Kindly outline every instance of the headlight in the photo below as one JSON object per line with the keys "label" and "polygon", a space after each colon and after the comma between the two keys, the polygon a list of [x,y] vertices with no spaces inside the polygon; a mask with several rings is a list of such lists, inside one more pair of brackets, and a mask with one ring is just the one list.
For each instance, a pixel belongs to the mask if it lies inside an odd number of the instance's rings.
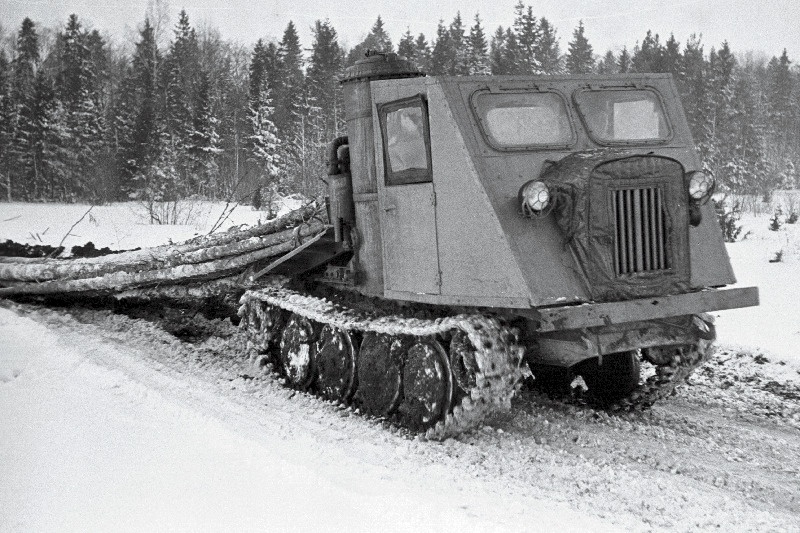
{"label": "headlight", "polygon": [[710,196],[714,189],[715,181],[713,177],[701,171],[697,171],[692,173],[691,174],[689,184],[689,194],[691,198],[697,201],[701,201],[705,200]]}
{"label": "headlight", "polygon": [[549,190],[546,184],[540,181],[532,181],[525,184],[520,191],[520,198],[522,211],[525,216],[540,216],[550,203],[550,195]]}

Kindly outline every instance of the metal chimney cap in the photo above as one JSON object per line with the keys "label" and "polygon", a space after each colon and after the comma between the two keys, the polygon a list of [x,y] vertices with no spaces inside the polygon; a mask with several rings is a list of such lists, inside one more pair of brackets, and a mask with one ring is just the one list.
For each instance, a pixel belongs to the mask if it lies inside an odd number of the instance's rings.
{"label": "metal chimney cap", "polygon": [[372,50],[367,50],[364,57],[345,70],[344,76],[340,79],[340,83],[365,80],[371,80],[418,77],[426,75],[414,65],[414,63],[393,52],[383,52]]}

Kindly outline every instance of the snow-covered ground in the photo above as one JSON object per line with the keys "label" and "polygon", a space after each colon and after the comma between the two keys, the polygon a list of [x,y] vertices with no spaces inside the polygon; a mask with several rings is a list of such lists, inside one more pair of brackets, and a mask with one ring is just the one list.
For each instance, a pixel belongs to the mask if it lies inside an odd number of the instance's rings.
{"label": "snow-covered ground", "polygon": [[[220,232],[242,224],[255,224],[266,219],[266,212],[247,206],[197,200],[180,202],[170,217],[180,224],[151,224],[146,206],[137,202],[118,203],[96,206],[82,204],[0,203],[0,242],[10,239],[23,244],[44,244],[57,247],[62,241],[68,253],[72,246],[86,244],[89,240],[98,248],[108,247],[115,250],[152,246],[173,242],[179,242],[207,233],[217,225]],[[275,206],[279,215],[301,206],[301,200],[294,198],[286,198],[278,201]]]}
{"label": "snow-covered ground", "polygon": [[[0,531],[423,531],[427,530],[500,531],[800,530],[800,410],[798,406],[800,319],[795,309],[800,301],[800,225],[784,225],[778,233],[767,230],[769,215],[744,217],[747,239],[727,246],[740,286],[759,285],[762,294],[760,308],[718,312],[719,362],[699,372],[693,386],[646,414],[618,418],[564,406],[533,395],[520,398],[511,417],[466,438],[441,444],[422,442],[333,405],[282,388],[269,377],[251,376],[235,348],[242,345],[237,335],[194,346],[179,341],[149,323],[100,311],[49,310],[11,303],[0,306]],[[128,248],[182,240],[213,227],[222,206],[208,206],[208,216],[184,227],[147,225],[129,204],[97,207],[74,229],[67,246],[93,241],[97,247]],[[57,245],[89,206],[0,203],[0,240]],[[255,223],[262,214],[247,207],[235,210],[231,224]],[[783,263],[768,262],[783,248]]]}
{"label": "snow-covered ground", "polygon": [[[405,448],[393,449],[383,462],[373,456],[380,451],[356,443],[344,449],[359,452],[355,456],[322,447],[313,433],[289,432],[302,424],[285,419],[252,420],[232,399],[219,396],[208,384],[145,362],[141,346],[125,347],[80,333],[50,328],[5,308],[0,313],[0,531],[100,531],[423,531],[428,530],[493,531],[525,530],[534,515],[538,525],[548,530],[614,530],[597,519],[580,515],[563,503],[503,501],[507,490],[502,484],[461,479],[458,483],[439,475],[434,464],[422,472],[403,469]],[[58,329],[59,319],[46,313],[43,318]],[[351,438],[351,434],[341,433],[340,440]]]}

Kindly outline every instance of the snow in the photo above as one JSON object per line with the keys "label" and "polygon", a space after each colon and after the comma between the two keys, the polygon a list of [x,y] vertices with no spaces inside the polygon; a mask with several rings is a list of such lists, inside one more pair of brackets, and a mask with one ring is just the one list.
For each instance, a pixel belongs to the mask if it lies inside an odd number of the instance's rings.
{"label": "snow", "polygon": [[[595,531],[711,528],[729,518],[728,529],[743,520],[743,529],[780,529],[795,508],[789,502],[774,513],[763,504],[750,508],[750,473],[772,453],[797,453],[796,426],[773,427],[757,417],[758,430],[774,436],[775,447],[754,452],[728,475],[733,463],[715,464],[716,455],[702,456],[703,448],[725,449],[724,462],[746,447],[733,439],[763,440],[750,425],[741,430],[735,425],[756,416],[747,410],[755,401],[741,392],[750,380],[741,379],[726,390],[704,374],[697,377],[697,390],[641,422],[587,415],[588,422],[557,405],[532,416],[523,409],[515,424],[462,441],[437,445],[411,440],[333,406],[262,383],[249,386],[232,366],[229,378],[209,377],[200,370],[178,371],[165,359],[185,349],[154,330],[130,332],[126,321],[115,334],[62,316],[62,311],[32,311],[6,304],[0,306],[0,531],[413,531],[443,529],[461,531]],[[777,233],[767,230],[770,213],[743,218],[747,239],[727,245],[739,286],[759,286],[762,306],[716,313],[718,338],[726,365],[742,365],[741,376],[755,369],[772,379],[800,381],[800,322],[796,308],[800,299],[800,225],[784,225]],[[191,225],[149,226],[135,204],[96,206],[65,243],[68,247],[91,240],[97,247],[128,248],[180,241],[211,228],[225,204],[203,203]],[[88,205],[0,204],[0,240],[57,245]],[[796,461],[776,456],[775,464],[784,464],[785,476],[772,465],[752,489],[796,497]],[[225,225],[254,223],[265,214],[239,206]],[[751,358],[729,353],[763,354],[771,363],[753,366]],[[783,262],[768,262],[782,248]],[[640,461],[653,462],[651,470],[640,470]]]}
{"label": "snow", "polygon": [[572,510],[563,503],[505,500],[493,484],[463,479],[451,480],[434,466],[421,471],[395,469],[408,452],[401,444],[379,464],[325,448],[310,435],[286,435],[280,428],[254,427],[251,423],[214,414],[236,412],[238,408],[184,376],[173,377],[161,367],[147,365],[145,353],[89,337],[60,333],[7,309],[0,309],[0,440],[0,528],[5,531],[412,531],[455,528],[460,531],[499,531],[524,530],[535,520],[538,528],[567,531],[612,531],[616,528]]}
{"label": "snow", "polygon": [[[777,231],[768,230],[770,213],[758,216],[746,215],[742,218],[743,234],[750,233],[744,240],[728,244],[727,248],[737,280],[737,287],[758,286],[760,296],[760,306],[733,310],[717,313],[717,335],[720,343],[729,347],[764,353],[768,358],[786,362],[788,366],[800,371],[800,236],[800,224],[785,224]],[[783,253],[781,262],[770,263],[780,249]]]}
{"label": "snow", "polygon": [[[161,245],[170,242],[181,242],[198,235],[208,233],[216,224],[218,220],[224,219],[217,231],[224,231],[232,227],[244,224],[253,225],[267,220],[266,211],[259,211],[247,206],[198,200],[179,202],[177,213],[178,224],[150,224],[145,206],[136,202],[119,203],[97,206],[82,204],[0,203],[0,242],[9,239],[22,243],[57,246],[64,239],[64,245],[67,251],[73,246],[93,242],[96,248],[108,247],[114,250]],[[302,200],[291,196],[277,201],[278,216],[302,205]],[[71,231],[71,226],[81,220]]]}

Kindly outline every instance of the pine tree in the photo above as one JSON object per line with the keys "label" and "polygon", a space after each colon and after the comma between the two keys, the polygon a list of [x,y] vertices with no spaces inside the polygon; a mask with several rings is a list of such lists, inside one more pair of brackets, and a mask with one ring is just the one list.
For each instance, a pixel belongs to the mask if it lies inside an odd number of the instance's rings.
{"label": "pine tree", "polygon": [[535,52],[535,57],[543,74],[558,74],[562,72],[562,62],[560,49],[555,29],[546,18],[542,17],[539,22],[540,37]]}
{"label": "pine tree", "polygon": [[579,20],[579,24],[573,33],[573,39],[569,44],[566,62],[566,71],[572,74],[582,74],[591,73],[594,67],[594,60],[592,48],[585,36],[583,22]]}
{"label": "pine tree", "polygon": [[489,60],[488,55],[488,46],[479,15],[475,14],[475,24],[471,27],[468,42],[468,74],[475,75],[486,75],[490,74]]}

